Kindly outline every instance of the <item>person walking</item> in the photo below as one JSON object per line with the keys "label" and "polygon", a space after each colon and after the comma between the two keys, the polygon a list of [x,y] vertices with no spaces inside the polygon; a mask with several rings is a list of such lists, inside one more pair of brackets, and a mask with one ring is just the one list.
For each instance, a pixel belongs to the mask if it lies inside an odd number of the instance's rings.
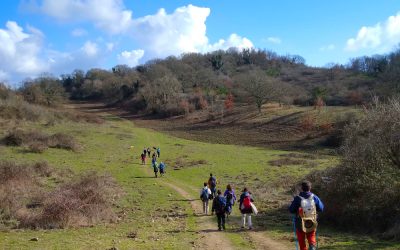
{"label": "person walking", "polygon": [[216,176],[215,178],[211,172],[210,175],[208,182],[208,185],[211,191],[212,197],[212,198],[216,197],[216,193],[217,189],[216,190],[217,181]]}
{"label": "person walking", "polygon": [[224,197],[226,198],[226,208],[227,216],[229,216],[230,215],[232,211],[232,207],[234,206],[236,199],[237,199],[234,191],[230,184],[228,184],[224,193]]}
{"label": "person walking", "polygon": [[202,200],[203,206],[203,213],[206,215],[208,215],[209,205],[209,198],[210,200],[211,193],[210,189],[208,187],[206,182],[204,182],[204,186],[203,187],[200,191],[200,199]]}
{"label": "person walking", "polygon": [[317,212],[322,212],[324,208],[322,201],[316,195],[311,192],[311,182],[307,181],[303,181],[301,184],[301,191],[298,196],[295,196],[288,210],[296,216],[294,221],[299,248],[301,250],[307,250],[306,243],[306,238],[309,245],[309,250],[315,250],[317,246],[316,237],[316,232],[318,224],[317,221]]}
{"label": "person walking", "polygon": [[141,156],[142,165],[145,165],[146,163],[146,154],[144,153],[142,153]]}
{"label": "person walking", "polygon": [[166,171],[165,170],[166,166],[164,162],[160,162],[159,166],[160,176],[163,177]]}
{"label": "person walking", "polygon": [[147,149],[148,158],[149,157],[150,159],[150,156],[151,150],[149,146]]}
{"label": "person walking", "polygon": [[242,194],[241,194],[239,202],[240,202],[239,207],[240,211],[242,215],[242,224],[241,228],[244,229],[246,225],[246,219],[247,221],[247,222],[249,230],[252,230],[253,228],[252,224],[251,215],[253,213],[251,203],[254,202],[254,201],[250,191],[245,187],[243,190]]}
{"label": "person walking", "polygon": [[160,148],[159,146],[156,150],[157,154],[158,159],[160,156]]}
{"label": "person walking", "polygon": [[157,161],[156,157],[152,157],[152,164],[153,166],[156,162]]}
{"label": "person walking", "polygon": [[156,179],[158,176],[158,172],[159,170],[157,162],[154,162],[153,165],[153,169],[155,176]]}
{"label": "person walking", "polygon": [[212,213],[216,212],[215,213],[217,217],[218,225],[218,229],[219,231],[224,230],[226,229],[225,224],[226,203],[226,199],[225,198],[222,194],[221,190],[218,190],[217,193],[217,197],[214,198],[212,206]]}

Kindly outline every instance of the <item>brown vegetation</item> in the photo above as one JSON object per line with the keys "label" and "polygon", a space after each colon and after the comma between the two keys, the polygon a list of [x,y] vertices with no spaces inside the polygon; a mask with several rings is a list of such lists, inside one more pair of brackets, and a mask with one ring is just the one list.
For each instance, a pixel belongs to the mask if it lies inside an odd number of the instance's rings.
{"label": "brown vegetation", "polygon": [[323,214],[322,219],[346,228],[355,228],[372,232],[380,232],[382,236],[390,238],[399,237],[399,229],[400,221],[398,215],[400,208],[400,142],[399,137],[400,125],[400,101],[396,99],[386,104],[377,103],[370,109],[366,110],[366,116],[346,127],[344,134],[343,159],[339,167],[312,174],[309,178],[315,183],[314,188],[326,204],[326,210]]}
{"label": "brown vegetation", "polygon": [[30,131],[26,132],[20,129],[13,129],[1,140],[5,145],[10,146],[26,146],[33,152],[37,153],[41,153],[47,149],[48,147],[53,148],[58,148],[75,151],[75,152],[80,150],[81,146],[71,135],[64,134],[62,133],[58,133],[51,135],[44,134],[37,131]]}
{"label": "brown vegetation", "polygon": [[0,227],[7,228],[13,227],[24,228],[63,228],[68,227],[92,225],[102,221],[107,222],[114,221],[116,217],[111,207],[122,192],[110,176],[101,176],[92,172],[86,174],[74,180],[59,180],[63,183],[53,189],[49,189],[46,184],[50,180],[48,177],[60,179],[60,173],[51,167],[45,162],[30,165],[26,164],[16,164],[12,162],[0,162]]}

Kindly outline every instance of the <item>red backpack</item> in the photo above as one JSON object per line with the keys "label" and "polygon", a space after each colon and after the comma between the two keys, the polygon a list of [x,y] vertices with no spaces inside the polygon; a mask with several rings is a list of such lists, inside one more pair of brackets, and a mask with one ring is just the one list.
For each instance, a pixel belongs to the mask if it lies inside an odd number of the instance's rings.
{"label": "red backpack", "polygon": [[244,197],[243,202],[243,207],[246,209],[251,209],[251,198],[249,194],[248,196]]}

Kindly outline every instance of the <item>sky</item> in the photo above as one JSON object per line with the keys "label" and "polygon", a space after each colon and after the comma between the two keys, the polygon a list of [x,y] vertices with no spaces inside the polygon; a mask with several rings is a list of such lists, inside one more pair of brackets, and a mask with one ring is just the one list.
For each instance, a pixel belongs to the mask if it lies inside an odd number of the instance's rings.
{"label": "sky", "polygon": [[76,69],[104,68],[109,69],[118,64],[125,64],[132,67],[155,58],[164,58],[171,55],[179,56],[183,53],[192,52],[204,53],[229,47],[264,49],[274,51],[280,55],[295,54],[304,57],[308,66],[325,66],[331,63],[345,64],[352,58],[365,55],[383,54],[395,50],[400,43],[400,0],[367,1],[363,0],[338,0],[334,1],[312,0],[255,0],[251,1],[229,0],[58,0],[0,0],[0,81],[16,86],[26,78],[36,77],[43,73],[49,73],[56,76],[69,73]]}

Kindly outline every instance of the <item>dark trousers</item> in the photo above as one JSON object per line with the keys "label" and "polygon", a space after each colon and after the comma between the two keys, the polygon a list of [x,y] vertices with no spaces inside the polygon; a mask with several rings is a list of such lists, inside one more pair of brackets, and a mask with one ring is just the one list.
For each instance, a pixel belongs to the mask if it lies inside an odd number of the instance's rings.
{"label": "dark trousers", "polygon": [[225,229],[225,213],[223,214],[216,214],[217,216],[218,224],[218,228],[221,229],[221,228]]}

